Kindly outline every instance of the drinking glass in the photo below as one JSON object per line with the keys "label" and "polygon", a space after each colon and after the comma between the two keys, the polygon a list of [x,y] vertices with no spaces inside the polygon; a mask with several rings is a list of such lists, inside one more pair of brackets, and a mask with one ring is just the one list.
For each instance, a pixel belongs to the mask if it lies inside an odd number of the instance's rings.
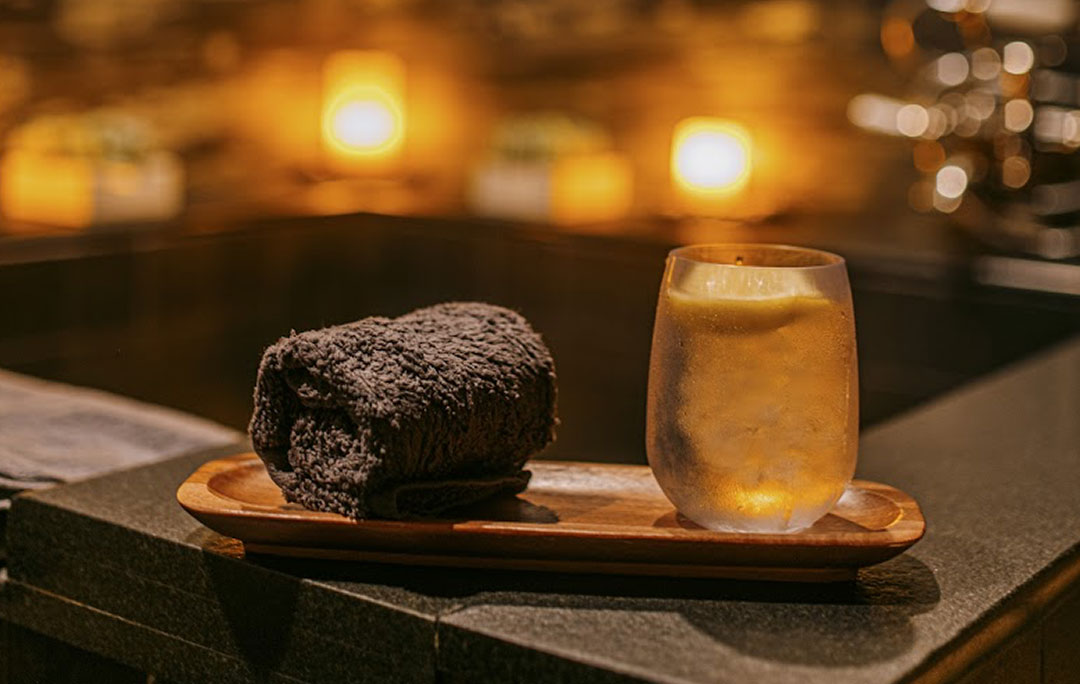
{"label": "drinking glass", "polygon": [[646,436],[648,461],[664,493],[684,516],[708,529],[760,533],[785,533],[807,528],[829,511],[851,480],[856,463],[858,432],[858,393],[855,333],[850,289],[843,258],[826,252],[787,246],[707,244],[678,248],[669,253],[660,289],[650,359]]}

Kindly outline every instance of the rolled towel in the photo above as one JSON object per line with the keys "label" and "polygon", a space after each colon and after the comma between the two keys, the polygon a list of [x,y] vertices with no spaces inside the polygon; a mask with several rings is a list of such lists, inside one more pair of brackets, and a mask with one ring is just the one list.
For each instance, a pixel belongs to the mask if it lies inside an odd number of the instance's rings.
{"label": "rolled towel", "polygon": [[544,343],[522,316],[505,308],[479,303],[447,303],[421,309],[395,319],[379,317],[284,337],[265,351],[259,368],[250,431],[254,447],[287,500],[314,510],[331,511],[355,518],[400,518],[430,515],[503,492],[516,493],[525,489],[531,473],[523,470],[524,462],[554,439],[556,382],[553,358]]}

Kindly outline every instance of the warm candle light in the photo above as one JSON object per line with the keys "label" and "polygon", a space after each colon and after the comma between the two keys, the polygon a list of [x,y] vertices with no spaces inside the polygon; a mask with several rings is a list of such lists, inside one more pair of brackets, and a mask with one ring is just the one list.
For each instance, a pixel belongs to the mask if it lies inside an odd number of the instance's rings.
{"label": "warm candle light", "polygon": [[404,91],[404,66],[401,60],[392,54],[376,51],[341,51],[330,56],[324,66],[322,108],[322,135],[324,147],[332,165],[344,171],[379,170],[385,168],[401,155],[405,134]]}
{"label": "warm candle light", "polygon": [[696,117],[683,120],[676,126],[672,143],[671,170],[673,181],[683,193],[698,197],[725,197],[734,194],[746,185],[751,172],[751,145],[748,133],[740,125],[719,119]]}
{"label": "warm candle light", "polygon": [[554,221],[563,224],[585,223],[611,221],[621,218],[628,212],[632,201],[632,176],[628,161],[622,155],[612,152],[577,156],[557,162],[552,171],[551,194],[551,213]]}
{"label": "warm candle light", "polygon": [[42,223],[59,227],[76,228],[87,226],[92,222],[94,211],[93,166],[85,159],[50,156],[15,149],[8,153],[0,164],[0,206],[7,218],[17,221]]}
{"label": "warm candle light", "polygon": [[0,168],[0,209],[5,217],[14,221],[43,224],[66,228],[80,228],[96,224],[166,220],[180,213],[183,201],[183,171],[178,161],[171,153],[157,152],[138,162],[95,160],[14,149],[3,157]]}
{"label": "warm candle light", "polygon": [[554,161],[527,162],[510,160],[489,161],[474,172],[470,192],[470,204],[475,212],[484,215],[567,224],[603,223],[620,219],[628,213],[633,200],[633,178],[629,162],[623,155],[613,152],[597,152],[571,155]]}
{"label": "warm candle light", "polygon": [[332,140],[352,150],[367,152],[382,148],[392,140],[397,132],[397,123],[393,112],[385,104],[374,101],[350,101],[344,103],[333,112],[331,124]]}
{"label": "warm candle light", "polygon": [[44,116],[14,130],[6,141],[8,149],[0,163],[0,210],[6,218],[16,222],[34,223],[66,228],[78,228],[100,224],[167,220],[181,211],[184,199],[182,166],[175,153],[158,148],[152,136],[138,120],[114,112],[98,111],[78,115]]}

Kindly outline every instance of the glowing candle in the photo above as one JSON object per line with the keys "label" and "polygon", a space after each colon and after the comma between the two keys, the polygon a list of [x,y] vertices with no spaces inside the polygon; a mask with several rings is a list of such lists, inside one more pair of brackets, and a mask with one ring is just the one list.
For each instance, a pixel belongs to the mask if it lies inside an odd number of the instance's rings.
{"label": "glowing candle", "polygon": [[690,210],[706,210],[738,194],[746,185],[750,177],[752,165],[751,143],[749,135],[744,128],[732,122],[714,118],[695,117],[681,121],[674,130],[671,154],[671,176],[676,189]]}
{"label": "glowing candle", "polygon": [[331,55],[324,64],[321,126],[323,147],[330,165],[339,171],[348,172],[383,171],[393,166],[400,158],[405,138],[404,84],[405,70],[402,60],[391,54],[378,51],[342,51]]}

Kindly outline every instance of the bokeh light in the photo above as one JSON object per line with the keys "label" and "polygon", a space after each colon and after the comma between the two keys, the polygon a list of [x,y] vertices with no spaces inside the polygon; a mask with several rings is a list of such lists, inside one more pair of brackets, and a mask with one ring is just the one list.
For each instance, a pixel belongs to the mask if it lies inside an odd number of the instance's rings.
{"label": "bokeh light", "polygon": [[676,126],[672,146],[671,169],[673,179],[678,186],[693,193],[721,195],[733,193],[746,184],[751,170],[751,144],[749,135],[744,128],[732,122],[719,119],[697,117],[684,120]]}
{"label": "bokeh light", "polygon": [[981,80],[990,80],[996,78],[1000,72],[1001,68],[1001,58],[997,51],[992,48],[984,47],[976,50],[972,53],[971,60],[971,70],[974,77]]}
{"label": "bokeh light", "polygon": [[332,120],[331,127],[334,138],[347,147],[355,149],[369,149],[378,148],[387,144],[397,132],[397,125],[394,113],[385,103],[373,100],[348,100],[341,103],[331,114]]}
{"label": "bokeh light", "polygon": [[851,99],[847,108],[847,116],[852,123],[866,130],[893,135],[897,134],[897,123],[899,112],[904,107],[903,103],[883,95],[873,94],[860,94]]}
{"label": "bokeh light", "polygon": [[1026,73],[1034,66],[1035,56],[1033,49],[1026,42],[1020,41],[1014,41],[1005,45],[1003,51],[1003,69],[1008,73],[1018,75]]}
{"label": "bokeh light", "polygon": [[1061,135],[1061,140],[1063,144],[1072,147],[1080,146],[1080,111],[1072,111],[1065,115],[1062,122]]}
{"label": "bokeh light", "polygon": [[938,80],[943,84],[949,86],[955,86],[961,84],[967,79],[969,72],[969,64],[967,59],[963,54],[954,52],[948,53],[939,58],[936,63],[936,75]]}
{"label": "bokeh light", "polygon": [[1030,178],[1031,172],[1030,164],[1027,159],[1019,156],[1012,156],[1004,160],[1002,164],[1002,181],[1005,186],[1012,188],[1019,188],[1025,185]]}
{"label": "bokeh light", "polygon": [[896,121],[896,126],[900,133],[909,137],[918,137],[926,133],[930,123],[929,114],[925,108],[916,104],[910,104],[901,108],[897,114]]}
{"label": "bokeh light", "polygon": [[942,12],[953,13],[961,11],[965,8],[965,0],[927,0],[927,5],[932,9]]}
{"label": "bokeh light", "polygon": [[405,117],[403,104],[404,66],[399,58],[386,52],[349,50],[332,54],[325,63],[322,126],[324,144],[331,155],[346,170],[359,170],[370,164],[389,161],[401,152],[405,133]]}
{"label": "bokeh light", "polygon": [[989,91],[981,89],[977,89],[968,93],[965,98],[965,110],[971,115],[980,120],[987,120],[994,112],[997,104],[996,99],[993,93]]}
{"label": "bokeh light", "polygon": [[960,197],[967,188],[968,178],[966,171],[958,165],[948,165],[943,167],[937,172],[935,186],[937,194],[948,199],[955,199]]}
{"label": "bokeh light", "polygon": [[1031,124],[1034,117],[1034,111],[1030,102],[1023,99],[1014,99],[1006,103],[1004,107],[1004,122],[1006,129],[1016,132],[1020,132],[1026,130]]}
{"label": "bokeh light", "polygon": [[883,48],[888,55],[894,58],[903,58],[912,52],[915,46],[914,34],[910,22],[900,17],[890,17],[883,22],[880,36]]}
{"label": "bokeh light", "polygon": [[933,106],[927,109],[928,121],[928,125],[923,137],[934,139],[938,139],[947,133],[952,127],[952,123],[950,119],[950,112],[953,111],[945,106]]}

